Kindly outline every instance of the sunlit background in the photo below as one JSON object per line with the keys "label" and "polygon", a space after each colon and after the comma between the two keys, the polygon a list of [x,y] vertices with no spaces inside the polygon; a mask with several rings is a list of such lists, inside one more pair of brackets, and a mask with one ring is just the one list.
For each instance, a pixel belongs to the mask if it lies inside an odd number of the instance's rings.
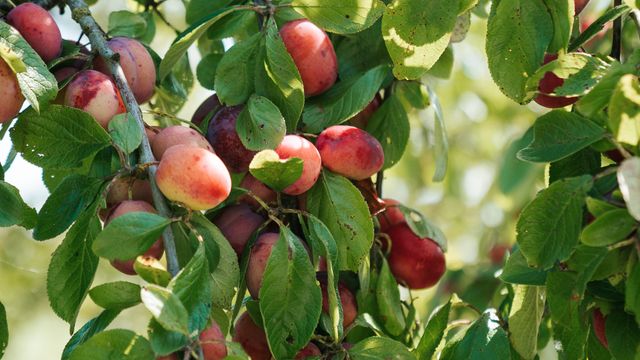
{"label": "sunlit background", "polygon": [[[544,184],[544,168],[515,162],[512,151],[505,153],[511,143],[521,137],[537,116],[545,110],[535,105],[519,106],[502,95],[491,79],[484,50],[486,20],[474,15],[471,30],[466,40],[453,46],[455,59],[451,77],[445,80],[428,75],[424,80],[437,94],[442,105],[450,149],[447,175],[443,182],[434,183],[433,133],[434,115],[432,107],[421,113],[411,114],[412,130],[410,143],[402,161],[385,175],[383,197],[396,199],[421,211],[444,231],[449,241],[447,259],[450,272],[438,288],[419,293],[423,300],[422,319],[426,318],[434,304],[445,301],[442,297],[434,299],[434,294],[452,290],[466,294],[470,302],[487,303],[495,290],[494,276],[499,267],[491,266],[488,254],[493,245],[513,243],[515,234],[514,227],[519,210]],[[0,301],[6,306],[11,336],[5,359],[57,359],[70,336],[68,325],[56,316],[49,307],[46,291],[46,273],[51,254],[63,237],[43,242],[32,241],[31,234],[21,228],[0,229]],[[28,204],[38,209],[43,205],[48,193],[42,182],[40,169],[18,158],[6,175],[6,181],[17,186]],[[144,334],[149,315],[140,305],[127,311],[110,327],[128,327]],[[99,2],[92,10],[99,23],[106,28],[108,12],[117,9],[136,9],[133,1],[111,0]],[[180,30],[186,28],[183,3],[179,0],[168,0],[160,8],[171,23]],[[196,84],[189,101],[178,116],[189,120],[194,109],[211,93]],[[69,11],[61,15],[54,9],[54,16],[59,23],[64,38],[76,40],[80,28],[70,19]],[[136,277],[123,276],[102,260],[94,284],[123,279],[136,282]],[[158,32],[152,46],[160,55],[165,53],[173,36],[169,28],[158,21]],[[99,313],[101,309],[87,298],[78,318],[78,327]],[[593,1],[582,15],[583,19],[594,18],[610,1]],[[0,157],[3,163],[10,149],[10,142],[7,135],[0,143]],[[199,58],[196,50],[190,53],[194,70]],[[544,358],[555,358],[553,347],[548,347]],[[606,50],[608,40],[604,39],[599,46]]]}

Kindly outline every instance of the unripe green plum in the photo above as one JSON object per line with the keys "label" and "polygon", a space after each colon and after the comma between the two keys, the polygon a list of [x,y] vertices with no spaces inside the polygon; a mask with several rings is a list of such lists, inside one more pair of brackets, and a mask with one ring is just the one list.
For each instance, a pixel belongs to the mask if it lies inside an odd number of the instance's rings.
{"label": "unripe green plum", "polygon": [[[572,97],[552,96],[548,94],[553,93],[556,88],[561,87],[564,83],[565,80],[548,71],[540,81],[538,88],[539,95],[534,100],[535,102],[544,107],[549,108],[561,108],[572,104],[578,101],[579,97]],[[558,58],[558,54],[545,54],[543,65],[555,60]]]}
{"label": "unripe green plum", "polygon": [[6,62],[0,57],[0,97],[3,99],[0,103],[0,123],[3,123],[13,119],[17,116],[24,102],[24,97],[21,92],[16,75]]}
{"label": "unripe green plum", "polygon": [[[240,187],[249,191],[264,202],[268,204],[275,202],[277,198],[276,192],[271,189],[267,186],[258,180],[248,172],[240,184]],[[260,204],[251,196],[247,194],[243,194],[237,200],[250,206],[255,209],[261,208]]]}
{"label": "unripe green plum", "polygon": [[303,170],[299,179],[282,191],[289,195],[299,195],[309,190],[314,185],[318,178],[322,167],[322,161],[317,148],[311,142],[300,136],[296,135],[286,135],[281,143],[275,150],[282,160],[290,158],[299,158],[303,160]]}
{"label": "unripe green plum", "polygon": [[[152,58],[144,46],[136,40],[124,37],[115,37],[108,41],[109,48],[119,55],[119,61],[126,79],[138,103],[143,103],[149,100],[153,95],[155,87],[156,77],[156,69]],[[94,68],[99,71],[107,75],[111,74],[105,61],[101,58],[97,58],[94,62]]]}
{"label": "unripe green plum", "polygon": [[196,110],[192,116],[191,121],[195,124],[199,126],[206,118],[213,117],[216,111],[221,109],[221,104],[216,94],[209,97],[202,102]]}
{"label": "unripe green plum", "polygon": [[338,67],[337,58],[332,44],[329,38],[325,32],[313,23],[305,19],[300,19],[286,23],[280,30],[280,34],[287,50],[291,56],[300,74],[304,88],[304,92],[306,96],[313,96],[321,94],[330,88],[336,82]]}
{"label": "unripe green plum", "polygon": [[246,284],[250,294],[255,299],[259,299],[259,292],[261,287],[264,274],[270,254],[279,237],[279,233],[264,233],[258,237],[258,238],[251,249],[246,277]]}
{"label": "unripe green plum", "polygon": [[7,22],[16,29],[45,62],[49,62],[60,55],[62,48],[62,39],[59,27],[55,22],[51,15],[43,8],[35,4],[27,2],[19,5],[10,11],[7,16]]}
{"label": "unripe green plum", "polygon": [[223,360],[227,355],[227,351],[225,343],[225,337],[218,325],[214,322],[209,327],[202,331],[199,337],[200,343],[204,356],[203,360]]}
{"label": "unripe green plum", "polygon": [[593,330],[595,335],[604,348],[608,349],[608,340],[606,336],[606,316],[604,316],[600,310],[596,308],[593,312]]}
{"label": "unripe green plum", "polygon": [[381,106],[382,100],[379,94],[376,94],[373,100],[361,111],[350,119],[349,120],[350,124],[361,129],[366,129],[369,121],[379,107]]}
{"label": "unripe green plum", "polygon": [[[135,212],[145,212],[157,214],[157,211],[148,203],[143,201],[127,200],[122,202],[114,209],[105,222],[105,226],[109,224],[114,219],[128,213]],[[111,262],[112,266],[123,273],[130,275],[136,275],[133,265],[136,259],[130,259],[128,260],[114,260]],[[144,253],[144,256],[149,256],[158,259],[162,257],[164,250],[164,246],[162,236]]]}
{"label": "unripe green plum", "polygon": [[235,324],[234,330],[233,341],[239,343],[252,360],[271,360],[271,355],[264,330],[254,323],[248,312],[244,312],[238,319]]}
{"label": "unripe green plum", "polygon": [[156,134],[151,145],[154,156],[158,160],[162,159],[163,154],[171,147],[177,145],[183,145],[194,146],[213,152],[213,149],[209,143],[200,133],[193,129],[182,126],[171,126],[161,130],[158,134]]}
{"label": "unripe green plum", "polygon": [[400,203],[393,199],[384,199],[385,210],[376,216],[380,224],[380,229],[383,233],[390,228],[405,221],[404,215],[398,206]]}
{"label": "unripe green plum", "polygon": [[240,255],[243,253],[245,247],[251,236],[265,220],[264,217],[252,211],[248,205],[244,204],[238,204],[224,208],[216,217],[213,222],[221,231],[237,254]]}
{"label": "unripe green plum", "polygon": [[193,210],[206,210],[215,207],[229,196],[231,189],[231,180],[229,172],[222,161],[211,151],[196,147],[184,145],[175,145],[168,149],[164,154],[157,169],[156,178],[157,185],[163,194],[170,200],[179,202]]}
{"label": "unripe green plum", "polygon": [[255,151],[248,150],[242,143],[236,131],[236,121],[238,116],[242,110],[242,106],[235,106],[231,107],[225,107],[218,111],[214,117],[210,121],[207,133],[207,138],[216,153],[222,160],[231,173],[239,173],[247,171],[250,163],[256,153]]}
{"label": "unripe green plum", "polygon": [[65,105],[73,107],[85,111],[93,116],[103,128],[108,129],[108,124],[115,115],[122,113],[126,111],[119,92],[114,83],[109,77],[104,74],[94,70],[83,70],[77,74],[71,82],[67,86],[64,101]]}
{"label": "unripe green plum", "polygon": [[387,232],[391,240],[392,245],[388,260],[391,271],[399,282],[411,289],[422,289],[430,287],[437,283],[443,275],[446,269],[445,262],[445,257],[440,247],[432,240],[428,238],[419,238],[409,227],[405,222],[391,227]]}
{"label": "unripe green plum", "polygon": [[[343,284],[339,282],[338,288],[338,292],[343,312],[343,328],[346,328],[352,324],[355,320],[358,314],[357,302],[353,293]],[[329,314],[329,303],[327,295],[327,285],[325,280],[321,280],[320,285],[322,292],[322,312]]]}
{"label": "unripe green plum", "polygon": [[379,171],[382,167],[384,163],[384,155],[382,147],[376,138],[365,131],[352,126],[340,125],[336,125],[328,128],[321,132],[317,139],[316,144],[322,160],[322,164],[331,171],[354,180],[362,180],[370,177]]}

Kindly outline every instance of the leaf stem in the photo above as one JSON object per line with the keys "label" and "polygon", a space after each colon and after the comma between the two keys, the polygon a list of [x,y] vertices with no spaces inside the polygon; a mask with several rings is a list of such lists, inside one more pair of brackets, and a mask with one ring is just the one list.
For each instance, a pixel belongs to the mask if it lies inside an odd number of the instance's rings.
{"label": "leaf stem", "polygon": [[[66,0],[72,11],[72,17],[80,26],[89,39],[93,49],[98,51],[107,64],[109,69],[113,76],[116,85],[120,92],[126,108],[136,121],[143,135],[142,143],[139,149],[141,163],[151,163],[156,161],[152,152],[148,138],[144,130],[145,126],[140,108],[130,88],[127,83],[122,69],[117,59],[117,55],[109,48],[103,31],[92,16],[89,9],[83,0]],[[152,165],[147,168],[155,207],[161,216],[171,218],[171,211],[164,197],[159,190],[155,180],[156,166]],[[169,272],[174,276],[179,272],[179,266],[173,232],[168,226],[163,233],[164,244]]]}
{"label": "leaf stem", "polygon": [[[618,17],[618,18],[614,20],[613,29],[613,36],[612,45],[611,56],[619,61],[621,57],[621,41],[622,21],[622,17]],[[622,0],[614,0],[614,7],[622,5]]]}

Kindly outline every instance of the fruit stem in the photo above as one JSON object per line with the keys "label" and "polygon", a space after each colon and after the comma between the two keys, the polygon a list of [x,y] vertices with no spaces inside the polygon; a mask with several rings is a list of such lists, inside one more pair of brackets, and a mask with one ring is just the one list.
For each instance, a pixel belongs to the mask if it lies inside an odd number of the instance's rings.
{"label": "fruit stem", "polygon": [[[89,9],[83,0],[66,0],[72,11],[72,17],[80,26],[89,39],[93,49],[97,51],[104,59],[122,96],[127,112],[131,114],[136,121],[143,135],[142,143],[139,149],[140,153],[140,163],[152,163],[156,161],[152,152],[149,141],[144,130],[145,126],[141,110],[130,88],[127,83],[122,69],[119,63],[114,60],[115,54],[108,46],[104,32],[93,18]],[[179,271],[179,266],[173,232],[169,226],[164,231],[163,235],[165,251],[167,259],[168,270],[174,277]],[[161,216],[171,218],[171,212],[155,181],[156,166],[152,165],[147,168],[155,207]]]}
{"label": "fruit stem", "polygon": [[[621,56],[621,39],[622,21],[622,17],[618,17],[614,22],[613,27],[613,36],[611,56],[619,61]],[[614,7],[622,5],[622,0],[614,0]]]}

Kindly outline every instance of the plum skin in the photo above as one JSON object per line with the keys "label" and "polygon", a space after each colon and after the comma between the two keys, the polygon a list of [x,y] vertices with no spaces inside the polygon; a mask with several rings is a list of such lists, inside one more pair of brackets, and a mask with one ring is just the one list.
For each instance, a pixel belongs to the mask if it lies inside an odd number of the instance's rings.
{"label": "plum skin", "polygon": [[216,155],[209,151],[201,148],[184,145],[175,145],[168,149],[164,154],[157,169],[156,178],[157,185],[163,194],[170,200],[179,202],[193,210],[206,210],[215,207],[229,196],[231,189],[231,179],[228,171],[224,164]]}
{"label": "plum skin", "polygon": [[349,123],[354,126],[364,130],[367,126],[369,121],[373,116],[376,111],[380,106],[382,102],[382,100],[379,94],[376,94],[372,101],[361,111],[350,119],[349,118]]}
{"label": "plum skin", "polygon": [[237,173],[246,172],[256,152],[247,149],[242,143],[236,131],[236,121],[238,116],[242,110],[242,106],[235,106],[231,107],[225,107],[218,111],[214,117],[210,121],[207,133],[207,138],[216,153],[228,168],[230,172]]}
{"label": "plum skin", "polygon": [[317,139],[316,144],[322,160],[322,164],[331,171],[354,180],[363,180],[370,177],[379,171],[384,164],[384,153],[381,145],[374,137],[365,131],[352,126],[340,125],[336,125],[328,128],[321,132]]}
{"label": "plum skin", "polygon": [[220,213],[213,221],[213,222],[221,231],[232,247],[239,256],[243,253],[245,247],[251,236],[260,226],[265,221],[264,217],[252,211],[250,207],[246,204],[237,204],[225,208]]}
{"label": "plum skin", "polygon": [[71,82],[67,85],[64,100],[64,104],[87,112],[93,116],[103,128],[108,129],[108,124],[115,115],[126,111],[119,92],[114,82],[107,76],[95,70],[83,70],[77,74]]}
{"label": "plum skin", "polygon": [[608,341],[606,335],[606,318],[598,308],[593,311],[593,331],[597,338],[604,347],[608,350]]}
{"label": "plum skin", "polygon": [[273,247],[279,239],[279,233],[264,233],[258,237],[258,238],[251,249],[246,277],[246,284],[250,294],[255,299],[259,299],[259,293],[267,263],[272,251]]}
{"label": "plum skin", "polygon": [[411,289],[424,289],[435,285],[443,275],[446,269],[445,257],[441,249],[432,239],[426,238],[419,238],[409,227],[406,223],[401,223],[390,228],[387,232],[391,240],[391,248],[388,260],[391,271],[400,283]]}
{"label": "plum skin", "polygon": [[112,206],[127,200],[129,200],[129,188],[131,188],[131,200],[137,200],[144,201],[148,203],[153,203],[153,199],[150,184],[148,180],[126,177],[121,177],[114,180],[110,187],[106,197],[107,206]]}
{"label": "plum skin", "polygon": [[320,154],[318,150],[311,142],[300,136],[296,135],[286,135],[281,143],[275,150],[282,160],[295,157],[303,160],[303,170],[300,178],[291,185],[284,189],[283,193],[290,195],[299,195],[309,190],[314,185],[318,178],[322,167],[322,162]]}
{"label": "plum skin", "polygon": [[199,133],[195,130],[184,126],[171,126],[166,128],[165,128],[155,135],[151,145],[153,153],[156,159],[162,159],[163,154],[171,147],[179,144],[198,147],[213,152],[213,149],[207,140]]}
{"label": "plum skin", "polygon": [[211,325],[200,333],[199,338],[204,357],[204,360],[223,360],[227,355],[227,351],[225,343],[225,337],[220,328],[214,321]]}
{"label": "plum skin", "polygon": [[[240,184],[240,187],[249,191],[264,202],[268,204],[275,202],[277,200],[277,196],[276,192],[271,189],[267,186],[258,180],[248,172]],[[238,201],[246,204],[255,209],[261,208],[261,205],[254,198],[247,194],[242,194],[238,199]]]}
{"label": "plum skin", "polygon": [[59,56],[62,50],[62,39],[59,27],[55,22],[52,16],[43,8],[32,3],[23,3],[10,11],[7,16],[7,22],[14,27],[45,62],[49,62]]}
{"label": "plum skin", "polygon": [[[541,80],[540,80],[538,89],[539,95],[534,100],[535,102],[544,107],[549,108],[561,108],[573,104],[578,101],[579,97],[572,97],[550,96],[556,88],[561,87],[564,83],[564,79],[560,78],[551,72],[547,72]],[[546,54],[544,58],[543,65],[555,60],[558,58],[558,54]]]}
{"label": "plum skin", "polygon": [[306,96],[316,96],[328,90],[335,82],[337,78],[337,72],[338,66],[336,54],[330,39],[324,31],[311,22],[305,19],[300,19],[286,23],[280,30],[280,35],[285,46],[288,52],[291,56],[299,72],[304,86],[304,92]]}
{"label": "plum skin", "polygon": [[[358,314],[357,303],[354,294],[344,284],[340,283],[338,285],[338,292],[343,312],[343,328],[346,328],[352,324],[355,320]],[[327,286],[325,281],[320,281],[320,285],[322,292],[322,311],[328,314],[329,310],[329,304],[327,294]]]}
{"label": "plum skin", "polygon": [[384,199],[385,210],[377,215],[377,218],[380,224],[380,229],[383,233],[390,228],[405,221],[404,215],[398,206],[400,203],[393,199]]}
{"label": "plum skin", "polygon": [[215,94],[209,97],[202,102],[196,110],[192,116],[191,122],[199,126],[200,126],[205,119],[210,116],[212,117],[215,116],[215,113],[211,113],[220,109],[221,105],[218,96]]}
{"label": "plum skin", "polygon": [[0,96],[3,100],[0,106],[0,124],[9,121],[17,116],[24,102],[24,96],[22,95],[16,75],[6,62],[0,57]]}
{"label": "plum skin", "polygon": [[588,4],[590,0],[574,0],[575,10],[575,15],[579,15]]}

